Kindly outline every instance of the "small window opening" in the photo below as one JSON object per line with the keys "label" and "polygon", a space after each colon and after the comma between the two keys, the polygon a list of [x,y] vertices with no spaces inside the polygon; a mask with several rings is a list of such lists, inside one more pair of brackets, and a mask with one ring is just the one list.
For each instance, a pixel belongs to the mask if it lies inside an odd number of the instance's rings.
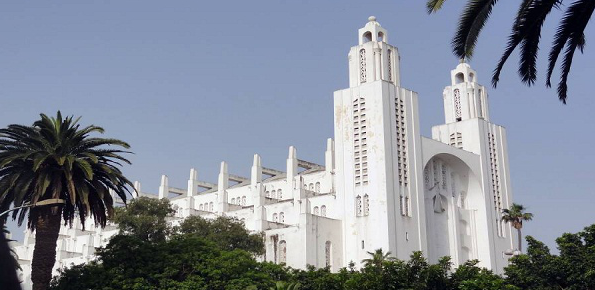
{"label": "small window opening", "polygon": [[372,41],[372,33],[370,31],[363,33],[363,41],[364,43]]}
{"label": "small window opening", "polygon": [[379,32],[378,34],[377,41],[380,42],[384,42],[384,34],[383,32]]}
{"label": "small window opening", "polygon": [[465,78],[463,73],[457,73],[455,76],[455,84],[459,84],[464,82],[465,81],[464,77]]}
{"label": "small window opening", "polygon": [[361,244],[362,249],[364,249],[365,245],[364,239],[363,241],[362,239]]}

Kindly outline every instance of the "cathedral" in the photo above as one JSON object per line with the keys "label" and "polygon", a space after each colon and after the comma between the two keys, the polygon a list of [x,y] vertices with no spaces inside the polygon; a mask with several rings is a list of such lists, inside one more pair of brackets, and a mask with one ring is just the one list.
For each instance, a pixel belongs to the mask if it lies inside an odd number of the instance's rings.
{"label": "cathedral", "polygon": [[[467,63],[461,62],[451,73],[451,82],[443,91],[445,123],[432,127],[432,139],[420,135],[417,93],[400,86],[400,56],[397,48],[388,43],[388,33],[376,20],[371,16],[365,26],[358,31],[358,43],[349,50],[349,88],[334,92],[334,139],[327,139],[324,166],[299,159],[297,149],[290,146],[284,171],[266,167],[258,154],[254,156],[250,176],[244,177],[230,174],[227,163],[222,162],[217,184],[201,181],[196,170],[191,168],[186,189],[169,186],[167,175],[162,177],[158,194],[143,193],[139,182],[134,183],[138,195],[169,198],[176,211],[172,223],[194,214],[210,219],[222,215],[238,218],[251,231],[264,233],[266,253],[261,259],[299,268],[309,265],[329,267],[335,272],[353,262],[358,266],[373,251],[380,248],[399,259],[407,260],[413,251],[422,251],[431,263],[436,263],[440,257],[450,256],[455,267],[471,259],[478,259],[480,266],[502,273],[510,254],[515,248],[516,232],[501,220],[502,210],[511,206],[512,200],[505,128],[490,122],[487,89],[477,82],[477,74]],[[117,227],[112,224],[103,229],[95,228],[90,221],[83,232],[79,223],[71,228],[63,227],[58,237],[56,269],[93,260],[95,248],[107,245],[109,237],[117,233]],[[26,290],[30,279],[30,266],[35,236],[27,232],[23,244],[15,246],[23,270],[21,274]]]}

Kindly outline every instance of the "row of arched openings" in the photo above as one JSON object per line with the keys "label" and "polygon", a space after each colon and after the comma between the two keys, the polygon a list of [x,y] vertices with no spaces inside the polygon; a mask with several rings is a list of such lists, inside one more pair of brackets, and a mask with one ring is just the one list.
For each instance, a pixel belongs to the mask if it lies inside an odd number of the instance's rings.
{"label": "row of arched openings", "polygon": [[204,203],[199,205],[199,209],[200,211],[204,211],[213,212],[214,210],[214,203],[212,202],[208,203]]}
{"label": "row of arched openings", "polygon": [[319,216],[326,217],[327,213],[327,209],[325,205],[320,206],[322,207],[315,206],[313,209],[313,214]]}
{"label": "row of arched openings", "polygon": [[285,217],[284,212],[279,212],[281,213],[273,213],[272,217],[273,221],[273,222],[284,223],[285,221]]}
{"label": "row of arched openings", "polygon": [[242,196],[240,199],[240,197],[234,198],[231,199],[231,204],[243,206],[247,205],[246,204],[246,196]]}

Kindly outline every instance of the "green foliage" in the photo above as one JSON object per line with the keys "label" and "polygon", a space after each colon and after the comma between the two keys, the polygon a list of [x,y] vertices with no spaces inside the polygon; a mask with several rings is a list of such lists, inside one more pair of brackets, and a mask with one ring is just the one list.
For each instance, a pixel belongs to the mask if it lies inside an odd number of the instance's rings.
{"label": "green foliage", "polygon": [[242,250],[225,251],[218,248],[215,242],[193,235],[185,235],[175,236],[165,241],[147,241],[131,235],[116,235],[110,242],[107,247],[97,252],[98,261],[82,266],[78,266],[62,271],[61,275],[52,282],[52,289],[214,289],[242,290],[255,284],[258,289],[267,289],[274,286],[275,282],[263,269],[263,264],[257,262],[250,253]]}
{"label": "green foliage", "polygon": [[114,220],[117,223],[121,233],[135,236],[144,241],[164,241],[168,235],[172,234],[172,229],[166,220],[167,217],[172,216],[174,212],[168,199],[158,199],[146,197],[139,197],[131,201],[126,207],[117,208]]}
{"label": "green foliage", "polygon": [[198,216],[191,216],[184,220],[177,229],[182,234],[192,234],[200,236],[210,240],[217,241],[218,246],[224,250],[228,250],[241,249],[259,255],[264,254],[264,242],[261,234],[251,234],[244,226],[243,222],[235,218],[222,216],[212,220],[208,220]]}
{"label": "green foliage", "polygon": [[508,282],[523,289],[592,289],[595,284],[595,223],[577,234],[565,233],[556,240],[560,254],[558,255],[552,255],[549,250],[544,244],[527,235],[528,249],[526,255],[521,255],[511,258],[511,265],[504,269]]}
{"label": "green foliage", "polygon": [[[63,270],[60,276],[53,280],[51,289],[196,289],[307,290],[394,290],[399,289],[422,290],[474,290],[485,289],[489,290],[552,289],[590,289],[595,283],[593,271],[595,267],[595,225],[588,227],[582,232],[575,234],[565,234],[557,240],[561,254],[557,256],[551,254],[545,244],[527,236],[529,247],[526,255],[520,255],[513,258],[504,278],[478,266],[478,260],[469,261],[453,270],[450,257],[444,257],[434,264],[428,262],[421,252],[413,252],[408,261],[396,260],[380,249],[369,253],[370,258],[362,260],[362,269],[356,269],[353,263],[335,273],[328,268],[317,269],[311,265],[304,270],[291,268],[269,262],[258,262],[254,257],[263,247],[257,248],[249,242],[256,237],[244,229],[239,221],[229,218],[207,220],[197,217],[191,217],[182,222],[176,230],[162,239],[147,239],[130,229],[114,237],[106,247],[97,251],[97,261]],[[166,202],[158,201],[163,217],[170,212],[170,206]],[[143,212],[132,207],[133,203],[126,211]]]}

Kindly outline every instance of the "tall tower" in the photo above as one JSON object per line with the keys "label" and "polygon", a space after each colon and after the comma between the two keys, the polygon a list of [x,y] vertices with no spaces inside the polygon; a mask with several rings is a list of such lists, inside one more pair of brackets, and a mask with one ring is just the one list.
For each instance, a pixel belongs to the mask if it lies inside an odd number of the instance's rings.
{"label": "tall tower", "polygon": [[478,174],[481,189],[474,198],[471,191],[467,193],[467,208],[475,213],[476,230],[474,243],[478,253],[466,258],[479,259],[487,267],[493,269],[501,269],[506,266],[507,258],[502,253],[515,248],[514,241],[516,234],[509,225],[501,221],[502,210],[508,208],[512,202],[506,133],[505,128],[490,122],[488,106],[488,95],[485,87],[477,83],[477,74],[467,63],[461,62],[451,73],[451,84],[444,89],[443,95],[445,118],[445,124],[433,127],[432,132],[433,139],[478,155],[480,160],[481,170]]}
{"label": "tall tower", "polygon": [[335,139],[336,157],[337,197],[343,205],[344,262],[353,261],[357,263],[368,256],[367,252],[380,248],[391,252],[399,258],[406,259],[413,250],[425,250],[425,231],[422,227],[424,216],[420,210],[423,206],[423,199],[419,199],[417,194],[420,183],[418,176],[421,171],[420,137],[419,130],[417,93],[400,87],[399,53],[397,48],[387,43],[388,37],[387,31],[381,27],[374,17],[370,17],[368,23],[358,31],[359,44],[351,48],[348,56],[350,88],[334,92]]}

